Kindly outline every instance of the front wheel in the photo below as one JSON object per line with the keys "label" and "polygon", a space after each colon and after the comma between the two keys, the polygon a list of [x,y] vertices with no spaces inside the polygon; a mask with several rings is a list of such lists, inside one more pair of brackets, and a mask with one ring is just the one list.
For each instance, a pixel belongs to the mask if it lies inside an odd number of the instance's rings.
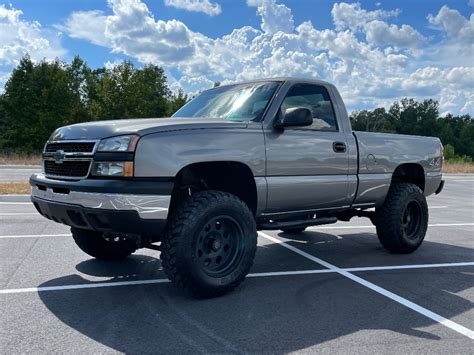
{"label": "front wheel", "polygon": [[428,225],[428,206],[424,194],[418,186],[408,183],[399,183],[391,186],[385,202],[381,207],[376,209],[376,229],[379,240],[386,249],[394,253],[410,253],[416,250],[420,246],[424,239]]}
{"label": "front wheel", "polygon": [[197,297],[209,297],[218,296],[230,291],[242,282],[252,266],[256,251],[257,237],[255,220],[251,212],[245,203],[232,194],[216,191],[203,191],[195,194],[183,202],[171,219],[170,224],[162,241],[162,246],[161,258],[165,272],[173,284]]}
{"label": "front wheel", "polygon": [[137,250],[136,243],[132,240],[124,238],[123,234],[115,233],[106,233],[89,230],[75,228],[71,228],[71,232],[74,240],[81,250],[89,255],[99,259],[108,260],[116,260],[125,258]]}

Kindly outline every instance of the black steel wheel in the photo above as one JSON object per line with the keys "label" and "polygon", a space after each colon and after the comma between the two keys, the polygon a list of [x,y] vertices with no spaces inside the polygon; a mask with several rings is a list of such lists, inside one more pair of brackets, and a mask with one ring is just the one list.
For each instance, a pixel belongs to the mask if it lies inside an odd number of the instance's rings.
{"label": "black steel wheel", "polygon": [[408,203],[405,209],[402,221],[402,225],[404,229],[405,234],[408,239],[415,239],[418,237],[418,233],[420,229],[422,221],[422,208],[420,204],[417,200],[413,200]]}
{"label": "black steel wheel", "polygon": [[243,231],[239,224],[231,216],[218,216],[213,218],[202,228],[197,241],[195,249],[198,260],[203,271],[212,276],[223,274],[227,274],[233,271],[238,264],[243,254]]}
{"label": "black steel wheel", "polygon": [[218,296],[230,291],[242,282],[252,266],[256,250],[257,237],[255,220],[251,212],[245,203],[232,194],[216,191],[204,191],[195,194],[186,200],[182,204],[172,216],[162,242],[161,258],[165,272],[171,281],[180,288],[197,297],[209,297]]}
{"label": "black steel wheel", "polygon": [[389,192],[383,205],[376,209],[376,227],[379,240],[386,249],[394,253],[410,253],[417,249],[423,241],[428,227],[428,206],[424,194],[418,186],[408,183],[398,183],[391,186]]}

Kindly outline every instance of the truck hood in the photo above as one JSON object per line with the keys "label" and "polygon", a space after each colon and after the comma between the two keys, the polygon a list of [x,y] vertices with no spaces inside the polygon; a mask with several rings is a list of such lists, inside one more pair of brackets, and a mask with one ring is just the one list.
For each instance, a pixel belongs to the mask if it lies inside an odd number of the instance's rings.
{"label": "truck hood", "polygon": [[120,120],[98,121],[71,125],[59,128],[54,131],[50,138],[51,141],[56,140],[82,140],[101,139],[118,135],[133,134],[143,135],[160,132],[177,130],[200,129],[237,128],[243,128],[247,127],[247,122],[234,122],[223,119],[197,118],[151,118],[149,119],[134,119]]}

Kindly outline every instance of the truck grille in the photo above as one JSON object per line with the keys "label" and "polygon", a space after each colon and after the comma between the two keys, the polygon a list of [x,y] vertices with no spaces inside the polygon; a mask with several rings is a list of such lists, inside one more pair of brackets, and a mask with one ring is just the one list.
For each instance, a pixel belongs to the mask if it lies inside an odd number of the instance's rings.
{"label": "truck grille", "polygon": [[57,143],[48,143],[45,148],[44,153],[53,153],[61,149],[65,153],[93,153],[96,142],[59,142]]}
{"label": "truck grille", "polygon": [[93,158],[97,141],[72,140],[68,141],[58,141],[48,142],[45,147],[43,152],[44,166],[44,172],[46,176],[61,179],[80,179],[87,178],[89,173]]}
{"label": "truck grille", "polygon": [[74,178],[84,178],[88,176],[91,160],[70,160],[59,163],[53,160],[44,160],[44,169],[46,176],[50,176]]}

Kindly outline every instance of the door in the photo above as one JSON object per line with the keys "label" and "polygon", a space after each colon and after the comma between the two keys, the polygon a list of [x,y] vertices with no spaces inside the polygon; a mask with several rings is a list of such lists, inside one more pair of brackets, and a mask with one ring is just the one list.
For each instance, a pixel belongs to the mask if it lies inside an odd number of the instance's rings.
{"label": "door", "polygon": [[349,205],[348,186],[349,156],[346,137],[337,121],[331,98],[327,89],[323,86],[305,83],[291,85],[281,105],[279,115],[284,113],[287,109],[295,107],[305,107],[311,110],[313,117],[313,125],[304,127],[291,127],[280,130],[268,128],[265,133],[266,145],[268,196],[267,203],[267,213],[292,212],[296,211],[339,208]]}

